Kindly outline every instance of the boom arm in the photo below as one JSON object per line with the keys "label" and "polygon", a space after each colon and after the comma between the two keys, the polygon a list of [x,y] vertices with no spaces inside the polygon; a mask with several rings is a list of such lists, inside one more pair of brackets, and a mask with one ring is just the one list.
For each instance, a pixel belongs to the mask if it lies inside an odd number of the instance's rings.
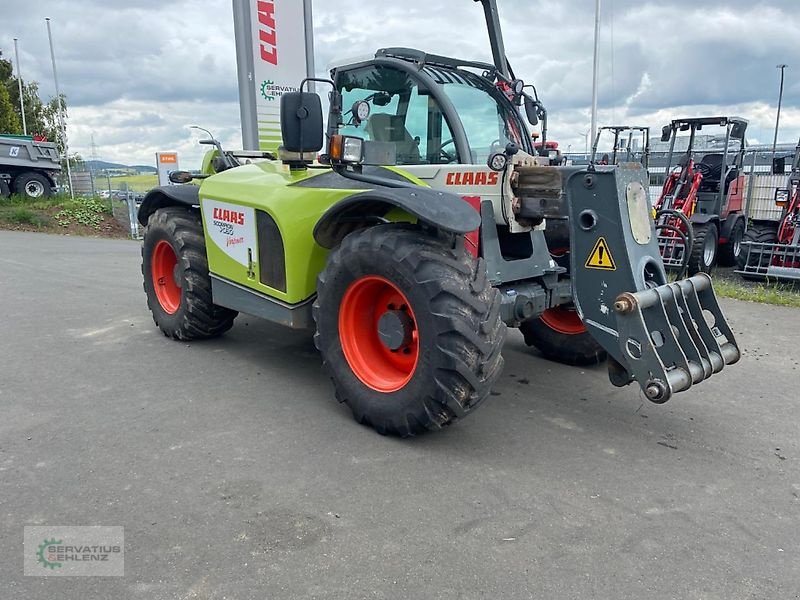
{"label": "boom arm", "polygon": [[510,77],[508,62],[506,56],[504,43],[496,0],[473,0],[482,3],[485,15],[492,52],[494,64],[501,74],[507,78]]}

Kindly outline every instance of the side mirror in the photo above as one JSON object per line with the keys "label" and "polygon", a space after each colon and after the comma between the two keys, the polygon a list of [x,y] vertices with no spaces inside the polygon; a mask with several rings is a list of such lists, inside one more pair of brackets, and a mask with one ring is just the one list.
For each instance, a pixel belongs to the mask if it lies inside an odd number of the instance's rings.
{"label": "side mirror", "polygon": [[737,122],[732,126],[731,133],[731,138],[742,140],[744,137],[746,129],[746,124],[741,122]]}
{"label": "side mirror", "polygon": [[669,126],[662,127],[661,141],[663,142],[667,142],[670,140],[671,134],[671,127]]}
{"label": "side mirror", "polygon": [[183,184],[190,183],[194,178],[192,174],[188,171],[173,171],[168,174],[168,178],[170,182],[177,184]]}
{"label": "side mirror", "polygon": [[289,152],[304,153],[315,153],[323,148],[323,117],[320,97],[316,94],[307,92],[290,92],[281,95],[281,128],[284,148]]}
{"label": "side mirror", "polygon": [[530,98],[526,96],[524,100],[524,104],[526,115],[528,120],[531,125],[536,126],[539,122],[538,113],[535,101]]}

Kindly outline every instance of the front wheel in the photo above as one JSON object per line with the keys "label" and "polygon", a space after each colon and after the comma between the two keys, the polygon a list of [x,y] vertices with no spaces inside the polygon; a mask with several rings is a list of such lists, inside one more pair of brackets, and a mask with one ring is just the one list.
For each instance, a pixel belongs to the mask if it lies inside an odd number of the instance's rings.
{"label": "front wheel", "polygon": [[[740,271],[745,271],[746,267],[756,267],[763,270],[770,266],[770,262],[772,255],[772,249],[768,247],[762,247],[754,248],[751,246],[745,246],[737,261],[737,266]],[[743,238],[743,242],[753,242],[757,244],[773,244],[777,242],[778,236],[778,223],[753,223],[747,229]],[[740,273],[745,280],[762,280],[763,276],[747,273]]]}
{"label": "front wheel", "polygon": [[142,247],[142,270],[147,301],[155,322],[164,335],[179,340],[190,340],[214,337],[220,335],[232,327],[236,312],[213,304],[211,285],[202,226],[199,214],[180,207],[166,207],[158,210],[149,218]]}
{"label": "front wheel", "polygon": [[519,326],[527,345],[536,347],[548,359],[567,364],[585,366],[597,364],[606,360],[608,354],[589,333],[576,311],[572,308],[562,307],[549,308],[539,317],[525,321]]}
{"label": "front wheel", "polygon": [[471,258],[462,248],[454,248],[410,225],[380,225],[349,234],[331,255],[318,280],[318,295],[314,305],[315,341],[336,390],[337,398],[349,406],[357,422],[374,427],[377,432],[405,437],[444,427],[474,411],[486,398],[504,363],[500,352],[506,328],[500,317],[500,295],[488,282],[484,261]]}

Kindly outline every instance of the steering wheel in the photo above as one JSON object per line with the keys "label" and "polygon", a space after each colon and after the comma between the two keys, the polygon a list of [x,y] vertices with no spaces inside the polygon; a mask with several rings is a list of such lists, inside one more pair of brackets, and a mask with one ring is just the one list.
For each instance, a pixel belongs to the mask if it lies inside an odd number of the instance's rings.
{"label": "steering wheel", "polygon": [[704,180],[719,180],[721,173],[721,165],[717,166],[711,165],[706,164],[701,162],[696,165],[695,169],[702,174]]}
{"label": "steering wheel", "polygon": [[454,145],[454,139],[450,139],[446,141],[441,143],[435,151],[437,155],[440,159],[444,159],[444,162],[438,164],[447,164],[457,162],[457,156],[454,148],[452,153],[448,152],[444,148],[450,145]]}
{"label": "steering wheel", "polygon": [[700,162],[695,164],[695,170],[699,172],[703,175],[704,179],[712,172],[712,167],[704,163]]}

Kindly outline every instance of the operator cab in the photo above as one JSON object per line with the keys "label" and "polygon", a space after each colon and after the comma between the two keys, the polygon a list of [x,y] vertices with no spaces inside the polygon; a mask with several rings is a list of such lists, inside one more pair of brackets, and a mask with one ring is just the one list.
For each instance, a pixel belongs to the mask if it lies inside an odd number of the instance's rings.
{"label": "operator cab", "polygon": [[[681,155],[677,165],[681,172],[675,191],[675,198],[685,197],[696,174],[702,176],[696,188],[696,213],[702,214],[726,216],[730,209],[740,210],[743,183],[732,186],[740,177],[746,143],[745,136],[747,121],[738,117],[722,117],[682,118],[674,120],[662,130],[662,142],[670,142],[668,161],[668,171],[672,163],[672,158],[678,141],[686,140],[686,149]],[[721,131],[721,135],[709,135],[702,149],[695,148],[700,145],[698,136],[704,129],[715,128],[715,132]],[[689,131],[689,136],[681,137],[677,133]],[[735,205],[731,206],[732,199]]]}
{"label": "operator cab", "polygon": [[722,179],[722,168],[726,166],[726,174],[724,180],[724,186],[723,193],[727,195],[731,182],[737,178],[739,173],[739,166],[736,164],[725,165],[725,156],[721,153],[710,153],[704,155],[697,166],[698,170],[703,173],[703,179],[699,187],[699,192],[710,192],[714,193],[720,191],[720,182]]}
{"label": "operator cab", "polygon": [[[521,96],[508,93],[506,82],[500,78],[494,66],[432,55],[415,50],[394,48],[378,50],[373,60],[336,67],[331,72],[333,82],[342,95],[343,114],[338,129],[339,134],[392,145],[397,165],[480,164],[512,144],[530,154],[535,153],[527,129],[517,107]],[[487,127],[487,123],[495,123],[496,127]]]}

